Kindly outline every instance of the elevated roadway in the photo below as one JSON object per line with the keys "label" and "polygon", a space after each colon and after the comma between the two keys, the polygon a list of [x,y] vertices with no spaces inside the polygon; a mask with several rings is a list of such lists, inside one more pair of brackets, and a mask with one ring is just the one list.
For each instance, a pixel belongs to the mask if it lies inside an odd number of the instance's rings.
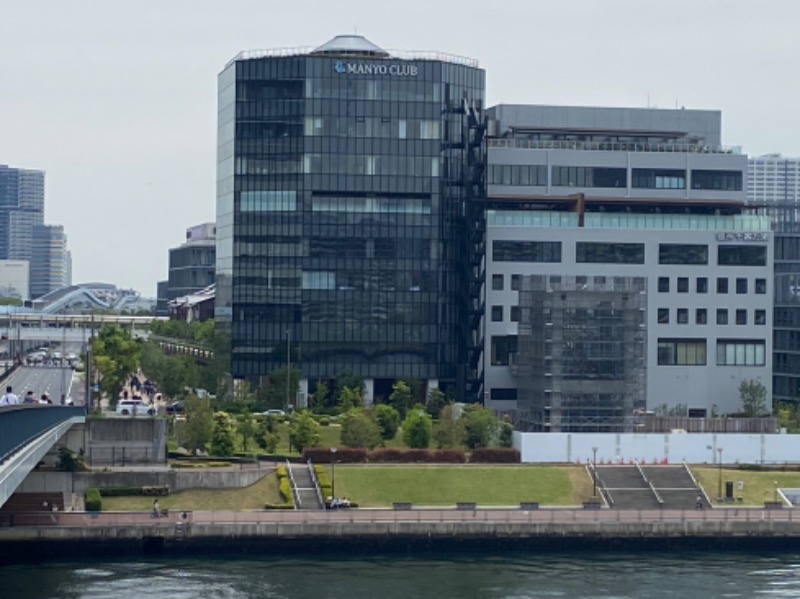
{"label": "elevated roadway", "polygon": [[37,399],[46,392],[56,405],[60,402],[61,396],[70,397],[71,393],[74,372],[71,368],[51,367],[29,367],[25,366],[17,369],[3,384],[3,393],[6,386],[12,386],[15,394],[22,400],[27,391],[32,390]]}

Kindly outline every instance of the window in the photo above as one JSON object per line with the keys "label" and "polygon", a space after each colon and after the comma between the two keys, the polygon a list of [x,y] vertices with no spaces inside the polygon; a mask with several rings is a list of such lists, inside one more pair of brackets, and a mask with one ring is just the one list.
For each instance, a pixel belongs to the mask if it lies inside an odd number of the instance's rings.
{"label": "window", "polygon": [[669,324],[669,308],[659,308],[657,312],[658,318],[658,324]]}
{"label": "window", "polygon": [[717,309],[716,314],[716,321],[718,325],[728,325],[728,309]]}
{"label": "window", "polygon": [[737,340],[719,339],[717,342],[717,366],[764,366],[766,356],[764,340]]}
{"label": "window", "polygon": [[332,290],[336,289],[336,273],[332,272],[324,272],[306,271],[302,273],[302,289],[327,290]]}
{"label": "window", "polygon": [[517,388],[492,388],[490,392],[491,400],[496,401],[507,401],[511,400],[516,401],[517,399]]}
{"label": "window", "polygon": [[748,290],[748,280],[745,278],[736,278],[736,294],[747,294]]}
{"label": "window", "polygon": [[689,279],[686,277],[679,277],[677,280],[677,291],[680,293],[688,293],[689,289]]}
{"label": "window", "polygon": [[728,294],[728,278],[717,278],[717,294]]}
{"label": "window", "polygon": [[519,291],[521,286],[521,275],[519,274],[512,274],[511,277],[511,290],[515,291]]}
{"label": "window", "polygon": [[492,306],[491,311],[491,318],[492,322],[502,322],[503,318],[503,306]]}
{"label": "window", "polygon": [[767,288],[767,283],[766,279],[762,278],[757,278],[755,281],[755,294],[766,294]]}
{"label": "window", "polygon": [[707,348],[705,339],[680,339],[658,338],[658,365],[702,366],[706,364],[707,358],[706,359]]}
{"label": "window", "polygon": [[670,288],[669,279],[668,277],[658,277],[658,292],[669,292]]}
{"label": "window", "polygon": [[707,277],[698,277],[696,281],[696,292],[699,293],[704,293],[702,294],[708,293],[708,281]]}
{"label": "window", "polygon": [[504,284],[504,276],[501,274],[492,274],[492,290],[503,290]]}
{"label": "window", "polygon": [[757,325],[766,325],[766,310],[760,309],[756,309],[754,315],[754,323]]}
{"label": "window", "polygon": [[692,189],[703,190],[742,191],[742,171],[708,170],[691,170],[691,185]]}
{"label": "window", "polygon": [[547,186],[547,165],[505,165],[493,164],[488,167],[488,184],[523,186]]}
{"label": "window", "polygon": [[704,307],[696,309],[695,320],[696,324],[707,324],[707,311]]}
{"label": "window", "polygon": [[708,245],[683,244],[659,244],[659,264],[685,265],[704,265],[708,264]]}
{"label": "window", "polygon": [[494,260],[502,262],[532,262],[555,263],[561,262],[561,242],[513,241],[508,241],[494,240],[492,247]]}
{"label": "window", "polygon": [[767,261],[767,246],[723,245],[718,246],[718,265],[723,266],[765,266]]}
{"label": "window", "polygon": [[563,187],[626,188],[627,186],[627,173],[625,168],[587,167],[561,166],[552,166],[552,185]]}
{"label": "window", "polygon": [[520,316],[520,307],[518,306],[511,306],[510,309],[510,321],[513,322],[519,322]]}
{"label": "window", "polygon": [[507,365],[510,363],[511,355],[517,353],[517,336],[493,336],[491,339],[491,365]]}
{"label": "window", "polygon": [[632,187],[644,189],[686,189],[686,172],[682,170],[654,169],[634,168],[632,171]]}
{"label": "window", "polygon": [[735,314],[736,318],[736,325],[747,325],[747,310],[743,309],[737,309]]}
{"label": "window", "polygon": [[576,242],[576,263],[609,263],[632,264],[644,264],[644,244],[624,243]]}
{"label": "window", "polygon": [[296,191],[243,191],[240,196],[240,210],[243,212],[265,212],[288,211],[296,211],[297,207],[296,198]]}
{"label": "window", "polygon": [[679,308],[677,311],[677,320],[678,324],[688,324],[688,309],[684,308]]}

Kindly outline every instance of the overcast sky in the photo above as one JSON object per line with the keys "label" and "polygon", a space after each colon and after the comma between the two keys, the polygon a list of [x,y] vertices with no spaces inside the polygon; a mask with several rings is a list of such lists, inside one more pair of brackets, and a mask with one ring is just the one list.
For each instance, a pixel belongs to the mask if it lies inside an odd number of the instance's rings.
{"label": "overcast sky", "polygon": [[46,170],[46,222],[65,224],[73,254],[74,282],[101,281],[134,288],[153,297],[157,280],[167,277],[167,249],[182,242],[187,226],[215,219],[216,74],[240,50],[319,45],[337,34],[357,32],[386,49],[435,50],[477,58],[487,71],[488,104],[507,103],[674,107],[722,109],[724,144],[741,146],[750,155],[772,152],[800,155],[800,0],[537,0],[404,0],[396,3],[377,0],[0,0],[0,164]]}

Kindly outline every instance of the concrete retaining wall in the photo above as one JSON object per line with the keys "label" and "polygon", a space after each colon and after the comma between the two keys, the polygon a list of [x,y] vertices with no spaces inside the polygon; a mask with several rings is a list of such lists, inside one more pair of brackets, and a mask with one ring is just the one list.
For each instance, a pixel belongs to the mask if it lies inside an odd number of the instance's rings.
{"label": "concrete retaining wall", "polygon": [[86,446],[86,456],[90,465],[162,464],[166,462],[167,423],[166,419],[150,418],[130,418],[87,419]]}
{"label": "concrete retaining wall", "polygon": [[239,488],[248,486],[257,482],[275,470],[272,466],[259,469],[217,471],[213,470],[191,471],[173,470],[157,472],[91,472],[74,474],[74,488],[76,493],[84,493],[88,487],[109,487],[168,485],[171,492],[177,492],[183,490],[197,488]]}

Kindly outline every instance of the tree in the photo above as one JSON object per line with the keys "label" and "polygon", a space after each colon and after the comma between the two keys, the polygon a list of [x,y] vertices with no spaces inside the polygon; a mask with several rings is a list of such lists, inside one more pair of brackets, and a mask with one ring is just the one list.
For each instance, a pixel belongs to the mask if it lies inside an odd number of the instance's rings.
{"label": "tree", "polygon": [[211,442],[211,454],[217,456],[232,456],[235,450],[235,442],[236,426],[232,417],[227,412],[216,412],[213,417],[213,426]]}
{"label": "tree", "polygon": [[138,369],[141,348],[139,342],[132,338],[129,332],[116,325],[104,325],[97,336],[91,342],[92,359],[95,372],[99,374],[101,388],[109,397],[112,407],[116,405],[117,400],[128,377]]}
{"label": "tree", "polygon": [[302,453],[304,448],[317,446],[320,442],[319,425],[311,416],[308,412],[303,411],[295,415],[290,426],[290,442],[298,452]]}
{"label": "tree", "polygon": [[428,398],[426,406],[426,409],[433,419],[438,419],[443,408],[447,405],[446,402],[445,395],[441,390],[434,388],[428,392]]}
{"label": "tree", "polygon": [[747,417],[760,417],[768,414],[767,405],[767,388],[759,381],[753,379],[742,381],[739,386],[739,393],[742,404],[743,412]]}
{"label": "tree", "polygon": [[429,415],[425,412],[421,410],[412,410],[408,414],[403,423],[403,439],[406,445],[411,448],[428,448],[431,439],[432,425],[432,421]]}
{"label": "tree", "polygon": [[405,418],[412,404],[412,396],[410,387],[405,381],[399,380],[393,384],[393,391],[389,399],[389,404],[399,412],[401,419]]}
{"label": "tree", "polygon": [[340,390],[345,387],[358,390],[363,394],[365,388],[364,379],[360,376],[350,371],[342,371],[336,378],[336,388]]}
{"label": "tree", "polygon": [[[269,374],[265,383],[259,391],[258,396],[259,402],[267,408],[278,409],[287,409],[287,367],[283,366],[274,370]],[[292,365],[289,370],[289,392],[288,403],[294,406],[299,388],[299,384],[302,374],[300,370]]]}
{"label": "tree", "polygon": [[400,425],[400,416],[398,411],[394,408],[386,404],[380,404],[374,407],[374,416],[377,424],[380,430],[381,437],[385,440],[392,440],[396,435]]}
{"label": "tree", "polygon": [[315,410],[323,408],[326,400],[329,396],[330,390],[328,386],[324,381],[321,380],[317,382],[316,388],[309,403],[309,408]]}
{"label": "tree", "polygon": [[23,300],[19,298],[9,297],[0,297],[0,306],[14,306],[18,307],[23,305]]}
{"label": "tree", "polygon": [[199,398],[192,396],[185,402],[186,421],[184,446],[195,455],[199,451],[205,451],[207,443],[211,440],[214,423],[213,413],[208,400]]}
{"label": "tree", "polygon": [[361,409],[351,409],[342,418],[340,438],[342,445],[348,447],[373,449],[382,443],[381,433],[379,427],[371,417]]}
{"label": "tree", "polygon": [[237,420],[237,430],[242,440],[242,450],[246,452],[249,447],[249,442],[254,439],[257,431],[257,425],[249,411],[245,411],[240,414]]}
{"label": "tree", "polygon": [[491,410],[487,409],[475,404],[466,408],[464,417],[465,421],[466,439],[466,444],[469,449],[495,447],[499,446],[500,436],[500,423]]}
{"label": "tree", "polygon": [[352,388],[345,386],[340,391],[338,399],[339,408],[343,414],[355,408],[361,407],[363,403],[362,391],[358,388]]}
{"label": "tree", "polygon": [[513,425],[508,422],[500,422],[499,441],[499,447],[512,447],[513,443]]}
{"label": "tree", "polygon": [[460,418],[455,407],[455,403],[449,403],[442,409],[439,419],[434,427],[433,436],[437,447],[441,449],[449,449],[460,448],[464,446],[465,438],[465,424],[464,419]]}
{"label": "tree", "polygon": [[264,417],[255,433],[255,439],[258,445],[270,454],[274,454],[281,439],[278,426],[278,420],[275,416],[269,415]]}

